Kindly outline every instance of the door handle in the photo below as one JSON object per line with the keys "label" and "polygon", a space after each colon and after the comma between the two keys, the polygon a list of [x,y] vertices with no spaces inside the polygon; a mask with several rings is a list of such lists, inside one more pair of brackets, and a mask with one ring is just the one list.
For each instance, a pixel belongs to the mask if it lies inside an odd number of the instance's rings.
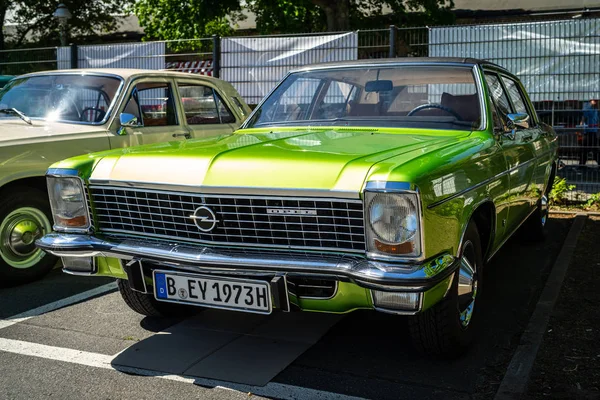
{"label": "door handle", "polygon": [[179,137],[183,137],[182,136],[186,138],[186,139],[190,139],[191,137],[192,136],[188,133],[175,133],[171,136],[175,138]]}

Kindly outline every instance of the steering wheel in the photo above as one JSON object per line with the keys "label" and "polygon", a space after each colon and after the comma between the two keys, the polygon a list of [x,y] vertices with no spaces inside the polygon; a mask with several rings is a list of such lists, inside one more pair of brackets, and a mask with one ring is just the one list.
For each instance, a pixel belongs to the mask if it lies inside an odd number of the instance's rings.
{"label": "steering wheel", "polygon": [[416,107],[410,111],[407,115],[407,116],[411,116],[423,110],[432,108],[435,109],[439,109],[448,113],[455,117],[456,119],[460,121],[464,121],[462,117],[456,113],[457,112],[450,108],[437,103],[427,103],[429,104],[424,104]]}
{"label": "steering wheel", "polygon": [[[105,117],[106,113],[105,111],[99,108],[93,107],[87,107],[82,110],[80,118],[81,121],[92,122],[100,122]],[[91,121],[87,121],[86,117],[86,113],[89,111],[93,111],[96,118],[92,119]]]}

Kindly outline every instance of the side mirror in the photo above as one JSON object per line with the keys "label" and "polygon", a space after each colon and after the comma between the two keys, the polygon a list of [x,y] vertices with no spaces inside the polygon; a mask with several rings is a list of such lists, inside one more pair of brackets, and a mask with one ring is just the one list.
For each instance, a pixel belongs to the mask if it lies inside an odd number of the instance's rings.
{"label": "side mirror", "polygon": [[515,139],[516,131],[519,129],[527,129],[530,127],[529,120],[529,115],[521,113],[516,113],[507,115],[508,120],[507,123],[507,128],[511,131],[506,133],[506,135],[509,139],[513,140]]}
{"label": "side mirror", "polygon": [[132,114],[126,113],[121,113],[120,116],[120,123],[121,127],[119,128],[118,133],[120,135],[125,135],[126,133],[125,127],[136,127],[140,126],[139,121],[138,123],[138,118]]}

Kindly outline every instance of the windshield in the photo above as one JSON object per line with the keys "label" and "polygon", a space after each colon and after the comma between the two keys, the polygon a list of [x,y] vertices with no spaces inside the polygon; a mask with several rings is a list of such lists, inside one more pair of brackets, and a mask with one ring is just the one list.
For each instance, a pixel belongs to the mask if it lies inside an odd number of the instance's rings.
{"label": "windshield", "polygon": [[404,66],[386,67],[351,67],[293,73],[271,94],[248,122],[247,128],[286,125],[299,125],[322,126],[333,125],[356,126],[399,127],[470,130],[479,129],[481,122],[480,102],[472,68],[443,65],[437,66]]}
{"label": "windshield", "polygon": [[[118,78],[106,76],[57,74],[53,75],[34,76],[15,79],[0,91],[0,109],[17,109],[28,117],[63,122],[77,122],[90,124],[103,122],[107,118],[107,114],[113,102],[121,82]],[[0,118],[15,118],[14,114],[0,114]]]}

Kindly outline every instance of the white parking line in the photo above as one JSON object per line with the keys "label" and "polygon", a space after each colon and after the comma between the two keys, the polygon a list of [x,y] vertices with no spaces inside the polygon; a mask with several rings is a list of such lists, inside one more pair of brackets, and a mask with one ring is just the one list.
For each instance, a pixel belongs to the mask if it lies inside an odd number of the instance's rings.
{"label": "white parking line", "polygon": [[361,400],[362,398],[324,391],[271,382],[263,387],[231,383],[207,379],[173,375],[165,375],[160,372],[142,369],[116,366],[111,365],[114,356],[76,350],[4,338],[0,338],[0,351],[52,360],[93,367],[114,370],[138,375],[154,377],[185,383],[191,383],[208,388],[219,390],[234,391],[246,394],[247,393],[273,398],[295,400]]}
{"label": "white parking line", "polygon": [[85,300],[111,291],[117,289],[116,282],[113,282],[57,301],[23,312],[5,319],[0,319],[0,329],[2,329],[27,320],[33,317],[41,315]]}

